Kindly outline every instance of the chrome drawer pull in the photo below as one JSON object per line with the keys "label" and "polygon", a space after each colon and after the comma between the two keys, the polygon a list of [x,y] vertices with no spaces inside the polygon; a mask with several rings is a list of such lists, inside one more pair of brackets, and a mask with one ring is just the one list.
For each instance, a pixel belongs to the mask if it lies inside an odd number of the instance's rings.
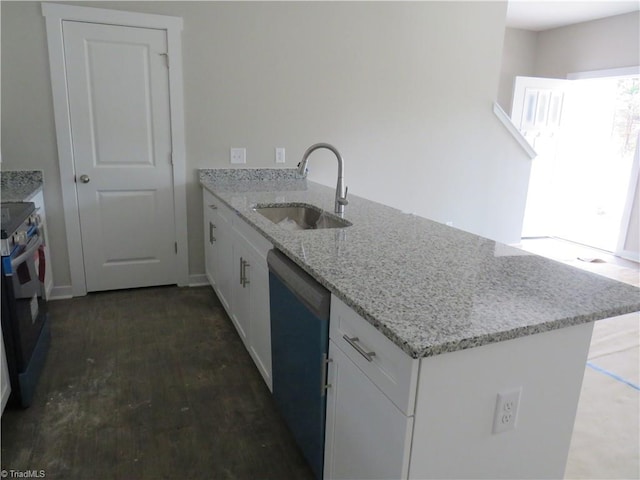
{"label": "chrome drawer pull", "polygon": [[213,233],[216,226],[211,222],[209,222],[209,243],[212,244],[216,241],[216,239]]}
{"label": "chrome drawer pull", "polygon": [[357,337],[349,337],[345,334],[343,337],[350,345],[368,361],[370,362],[374,361],[372,357],[376,355],[375,352],[368,352],[364,350],[361,346],[356,343],[360,339]]}
{"label": "chrome drawer pull", "polygon": [[210,209],[215,210],[218,208],[215,204],[210,204],[209,207]]}

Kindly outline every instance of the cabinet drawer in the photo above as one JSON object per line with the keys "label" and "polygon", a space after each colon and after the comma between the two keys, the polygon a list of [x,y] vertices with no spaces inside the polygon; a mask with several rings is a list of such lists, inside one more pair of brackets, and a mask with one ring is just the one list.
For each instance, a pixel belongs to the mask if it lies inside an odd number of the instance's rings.
{"label": "cabinet drawer", "polygon": [[262,259],[266,266],[266,255],[273,247],[271,243],[257,231],[242,219],[239,216],[234,219],[234,227],[237,233],[242,236]]}
{"label": "cabinet drawer", "polygon": [[204,208],[209,208],[210,212],[214,215],[219,215],[231,225],[235,216],[236,216],[230,208],[209,191],[203,188],[203,192]]}
{"label": "cabinet drawer", "polygon": [[332,295],[331,306],[330,337],[342,350],[401,411],[410,416],[414,413],[419,361],[410,357],[374,327],[338,298]]}
{"label": "cabinet drawer", "polygon": [[203,193],[203,196],[204,208],[211,207],[212,205],[216,208],[218,207],[217,206],[220,202],[214,195],[205,188],[202,189]]}

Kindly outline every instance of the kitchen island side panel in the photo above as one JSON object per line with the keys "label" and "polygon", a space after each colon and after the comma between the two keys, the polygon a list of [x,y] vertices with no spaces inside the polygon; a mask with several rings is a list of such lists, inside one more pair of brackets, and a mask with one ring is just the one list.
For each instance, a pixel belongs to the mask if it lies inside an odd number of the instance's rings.
{"label": "kitchen island side panel", "polygon": [[[563,478],[593,327],[593,322],[576,326],[421,359],[410,471],[410,478]],[[515,429],[492,434],[498,393],[514,389],[521,388]]]}

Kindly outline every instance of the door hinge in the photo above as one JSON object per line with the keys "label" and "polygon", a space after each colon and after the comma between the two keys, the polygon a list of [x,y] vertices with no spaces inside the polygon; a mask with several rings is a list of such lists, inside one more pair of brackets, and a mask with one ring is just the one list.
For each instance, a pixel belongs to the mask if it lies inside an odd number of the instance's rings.
{"label": "door hinge", "polygon": [[160,53],[159,55],[163,57],[164,57],[167,69],[168,68],[170,67],[170,63],[168,54],[166,53]]}
{"label": "door hinge", "polygon": [[174,247],[176,255],[178,252],[178,247],[177,242],[174,242]]}

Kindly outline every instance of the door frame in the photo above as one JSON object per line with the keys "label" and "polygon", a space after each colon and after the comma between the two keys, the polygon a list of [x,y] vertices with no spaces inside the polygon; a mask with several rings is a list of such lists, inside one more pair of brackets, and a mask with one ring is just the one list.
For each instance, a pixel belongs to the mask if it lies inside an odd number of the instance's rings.
{"label": "door frame", "polygon": [[79,213],[79,205],[77,200],[69,105],[64,57],[63,21],[74,21],[165,30],[167,35],[168,55],[170,59],[169,82],[171,129],[175,239],[177,247],[176,259],[177,281],[178,286],[189,285],[186,183],[186,166],[181,32],[183,28],[183,19],[179,17],[49,3],[42,2],[42,13],[45,18],[48,47],[60,176],[71,278],[72,296],[84,296],[87,292]]}
{"label": "door frame", "polygon": [[[636,143],[636,147],[631,169],[627,192],[627,198],[623,210],[618,235],[618,240],[614,254],[619,257],[636,262],[640,262],[640,252],[626,249],[627,238],[632,220],[632,216],[634,203],[639,194],[638,189],[640,173],[640,135],[637,136]],[[640,75],[640,65],[633,66],[589,71],[573,72],[568,74],[567,78],[573,80],[577,80],[603,78],[621,78]]]}

